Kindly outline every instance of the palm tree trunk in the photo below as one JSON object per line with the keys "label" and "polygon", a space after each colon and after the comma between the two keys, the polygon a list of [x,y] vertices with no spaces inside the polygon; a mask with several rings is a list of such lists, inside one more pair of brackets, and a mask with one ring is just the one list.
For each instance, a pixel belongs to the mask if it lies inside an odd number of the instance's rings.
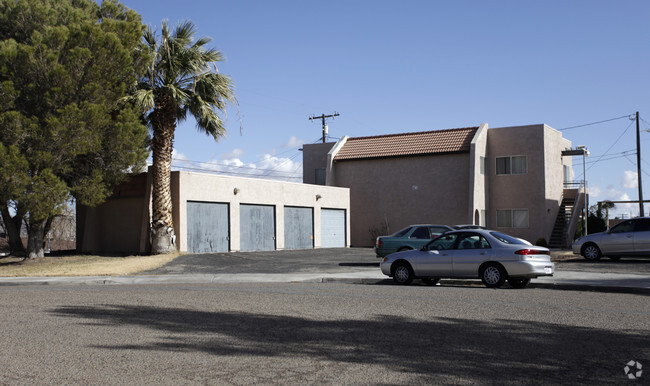
{"label": "palm tree trunk", "polygon": [[152,239],[152,254],[159,254],[176,252],[175,237],[173,227],[171,189],[170,182],[173,141],[176,122],[174,117],[175,109],[170,103],[165,103],[170,99],[162,97],[158,101],[153,126],[154,133],[153,137],[152,194],[152,221],[151,225]]}

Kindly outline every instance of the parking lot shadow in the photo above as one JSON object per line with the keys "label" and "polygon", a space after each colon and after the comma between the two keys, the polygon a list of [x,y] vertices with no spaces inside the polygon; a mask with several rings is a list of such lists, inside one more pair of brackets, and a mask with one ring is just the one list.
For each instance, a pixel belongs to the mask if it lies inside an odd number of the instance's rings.
{"label": "parking lot shadow", "polygon": [[160,337],[145,343],[88,344],[96,348],[111,350],[194,351],[217,356],[253,356],[287,358],[307,358],[325,363],[340,362],[383,366],[392,371],[404,374],[410,383],[489,383],[508,384],[553,383],[610,384],[623,380],[621,362],[634,358],[647,358],[650,353],[647,331],[615,331],[522,320],[500,320],[484,321],[465,319],[435,318],[427,320],[383,314],[369,319],[316,320],[302,317],[240,312],[212,312],[189,309],[141,306],[104,305],[100,306],[70,306],[53,309],[52,314],[61,317],[78,318],[81,324],[93,320],[102,325],[146,328],[162,332]]}

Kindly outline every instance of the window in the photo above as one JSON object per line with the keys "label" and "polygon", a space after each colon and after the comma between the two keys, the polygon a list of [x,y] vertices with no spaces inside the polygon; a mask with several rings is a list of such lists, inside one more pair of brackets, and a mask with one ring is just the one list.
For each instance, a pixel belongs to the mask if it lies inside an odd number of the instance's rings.
{"label": "window", "polygon": [[620,223],[614,226],[610,231],[610,233],[623,233],[632,232],[634,229],[634,222],[633,220],[629,220]]}
{"label": "window", "polygon": [[508,156],[506,157],[496,157],[496,175],[513,174],[527,174],[527,156]]}
{"label": "window", "polygon": [[434,240],[427,245],[427,250],[444,250],[453,249],[456,239],[458,235],[457,233],[451,233],[453,234],[443,235]]}
{"label": "window", "polygon": [[529,224],[529,216],[528,209],[510,209],[506,210],[497,210],[497,227],[504,228],[528,228]]}
{"label": "window", "polygon": [[411,234],[410,238],[415,239],[428,239],[430,238],[429,231],[427,227],[419,227]]}
{"label": "window", "polygon": [[432,238],[437,236],[449,230],[447,229],[449,228],[439,227],[429,227],[429,229]]}
{"label": "window", "polygon": [[469,234],[460,241],[459,240],[458,249],[483,249],[490,248],[489,243],[481,236],[477,234]]}
{"label": "window", "polygon": [[644,218],[638,218],[640,219],[636,219],[634,231],[637,232],[646,232],[650,231],[650,219]]}
{"label": "window", "polygon": [[480,159],[480,173],[481,175],[485,175],[487,172],[487,161],[486,157],[481,156]]}

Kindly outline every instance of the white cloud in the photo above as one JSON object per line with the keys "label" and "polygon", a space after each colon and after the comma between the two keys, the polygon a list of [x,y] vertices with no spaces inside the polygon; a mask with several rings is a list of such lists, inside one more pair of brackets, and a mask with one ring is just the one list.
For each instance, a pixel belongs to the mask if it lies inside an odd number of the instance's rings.
{"label": "white cloud", "polygon": [[627,189],[631,189],[639,187],[638,186],[638,180],[637,176],[638,176],[637,172],[626,170],[621,178],[621,182],[623,187]]}
{"label": "white cloud", "polygon": [[600,197],[602,193],[601,189],[597,186],[589,186],[588,188],[589,196],[592,198],[598,198]]}
{"label": "white cloud", "polygon": [[236,148],[230,153],[222,154],[221,159],[226,160],[234,158],[241,158],[245,153],[246,152],[242,149]]}
{"label": "white cloud", "polygon": [[268,154],[263,155],[259,161],[254,163],[245,163],[240,159],[235,157],[218,161],[198,162],[194,161],[190,161],[183,155],[179,153],[174,158],[172,165],[174,170],[184,170],[211,173],[209,172],[242,177],[249,177],[270,179],[283,180],[293,182],[302,182],[302,164],[290,158],[284,158],[278,157]]}
{"label": "white cloud", "polygon": [[288,142],[283,145],[282,146],[282,147],[287,148],[299,147],[303,145],[305,142],[305,141],[294,136],[291,136]]}

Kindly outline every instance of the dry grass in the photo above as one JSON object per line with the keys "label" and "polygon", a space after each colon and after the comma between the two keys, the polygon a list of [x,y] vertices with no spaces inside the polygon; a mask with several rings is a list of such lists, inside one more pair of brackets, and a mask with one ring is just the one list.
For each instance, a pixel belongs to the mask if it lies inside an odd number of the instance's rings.
{"label": "dry grass", "polygon": [[22,258],[0,258],[0,277],[42,277],[65,276],[114,276],[135,275],[139,273],[158,268],[174,260],[180,254],[172,254],[149,256],[109,257],[80,255],[57,257],[47,257],[40,259],[22,261]]}

